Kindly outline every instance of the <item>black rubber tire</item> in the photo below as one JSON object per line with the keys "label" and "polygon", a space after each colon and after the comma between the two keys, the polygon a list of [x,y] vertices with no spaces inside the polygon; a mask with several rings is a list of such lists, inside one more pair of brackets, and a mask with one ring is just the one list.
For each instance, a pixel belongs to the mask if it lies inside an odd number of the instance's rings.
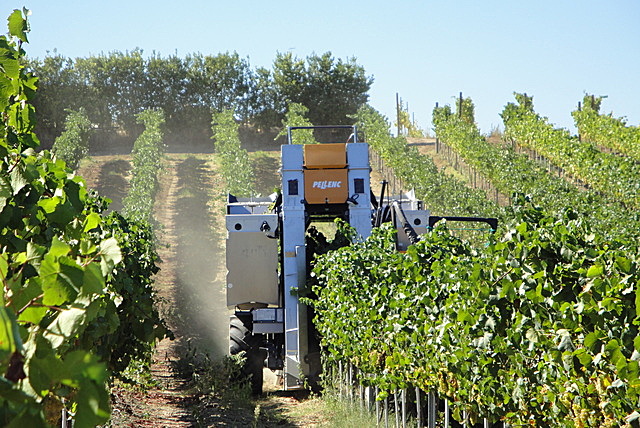
{"label": "black rubber tire", "polygon": [[259,348],[260,336],[253,336],[241,320],[236,317],[231,317],[229,335],[230,340],[229,345],[229,351],[230,355],[236,355],[243,351],[245,352],[245,363],[243,369],[243,374],[249,378],[251,385],[251,390],[254,395],[261,395],[263,390],[263,375],[264,361],[266,357],[266,351]]}
{"label": "black rubber tire", "polygon": [[248,339],[251,343],[250,332],[244,325],[241,320],[236,317],[232,317],[230,321],[230,325],[229,336],[230,340],[229,345],[229,351],[230,355],[234,355],[238,354],[243,351],[247,352],[251,347],[250,343],[246,343]]}

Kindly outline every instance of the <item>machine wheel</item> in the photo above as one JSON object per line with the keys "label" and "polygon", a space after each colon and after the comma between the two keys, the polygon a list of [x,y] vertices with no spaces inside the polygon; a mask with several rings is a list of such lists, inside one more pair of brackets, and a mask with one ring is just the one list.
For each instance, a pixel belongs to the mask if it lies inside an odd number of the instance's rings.
{"label": "machine wheel", "polygon": [[233,316],[230,322],[230,336],[229,351],[231,355],[236,355],[243,351],[245,352],[245,362],[243,370],[243,374],[247,376],[251,383],[251,390],[254,395],[259,395],[262,393],[264,361],[266,357],[266,351],[259,348],[260,337],[252,335],[248,328],[237,317]]}

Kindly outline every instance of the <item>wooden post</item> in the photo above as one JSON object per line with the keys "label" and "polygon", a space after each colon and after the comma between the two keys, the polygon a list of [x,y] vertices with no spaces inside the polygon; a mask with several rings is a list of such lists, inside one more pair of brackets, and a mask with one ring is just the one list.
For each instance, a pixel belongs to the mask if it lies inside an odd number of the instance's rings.
{"label": "wooden post", "polygon": [[449,418],[450,420],[450,413],[449,404],[448,400],[445,400],[445,409],[444,414],[445,412],[444,418],[445,416],[444,423],[444,428],[449,428],[450,423]]}
{"label": "wooden post", "polygon": [[343,374],[342,365],[342,361],[341,359],[338,363],[338,371],[339,375],[338,378],[339,398],[342,399],[343,381]]}
{"label": "wooden post", "polygon": [[385,428],[388,428],[389,425],[388,402],[389,397],[387,396],[384,401],[384,412],[385,424]]}
{"label": "wooden post", "polygon": [[400,137],[401,133],[401,125],[400,118],[401,108],[400,104],[399,95],[400,94],[396,93],[396,104],[397,124],[397,137]]}
{"label": "wooden post", "polygon": [[353,404],[353,368],[351,363],[349,363],[348,366],[348,386],[349,402]]}
{"label": "wooden post", "polygon": [[[578,129],[578,141],[581,142],[582,140],[581,141],[581,136],[579,128]],[[578,104],[578,111],[582,111],[581,105],[581,101],[579,101]]]}
{"label": "wooden post", "polygon": [[461,118],[462,118],[462,109],[463,95],[461,91],[459,94],[459,100],[458,113],[458,117]]}
{"label": "wooden post", "polygon": [[[436,153],[439,153],[440,149],[439,139],[436,133]],[[436,109],[439,107],[439,103],[437,101],[435,105]]]}

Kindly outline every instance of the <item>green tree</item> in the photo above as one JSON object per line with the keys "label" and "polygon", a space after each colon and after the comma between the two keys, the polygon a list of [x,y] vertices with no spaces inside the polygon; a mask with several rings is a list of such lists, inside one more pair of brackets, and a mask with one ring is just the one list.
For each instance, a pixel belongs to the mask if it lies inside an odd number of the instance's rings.
{"label": "green tree", "polygon": [[265,130],[278,126],[282,118],[281,111],[282,99],[275,86],[271,71],[262,67],[258,67],[254,72],[251,80],[252,84],[248,102],[250,111],[251,123],[255,125],[259,130]]}
{"label": "green tree", "polygon": [[234,108],[241,120],[246,120],[249,109],[248,104],[250,87],[249,82],[251,74],[248,60],[243,59],[236,53],[226,52],[215,56],[195,54],[186,57],[187,77],[187,93],[193,105],[206,116],[208,122],[210,117],[210,111],[221,111]]}
{"label": "green tree", "polygon": [[300,103],[309,109],[309,118],[313,123],[321,125],[341,125],[353,123],[349,116],[355,114],[360,106],[366,103],[368,99],[368,91],[374,78],[366,76],[364,68],[357,64],[355,58],[351,58],[345,61],[341,59],[335,60],[329,51],[320,56],[314,54],[302,60],[289,53],[284,54],[278,53],[273,64],[273,84],[276,92],[281,99],[274,105],[277,112],[284,114],[289,103]]}
{"label": "green tree", "polygon": [[194,119],[192,103],[187,92],[187,67],[184,60],[175,55],[164,58],[157,54],[153,54],[146,63],[146,87],[143,104],[148,109],[163,109],[165,116],[167,137],[177,139],[183,136],[190,138],[203,131],[208,132],[208,114],[203,126],[198,124]]}
{"label": "green tree", "polygon": [[59,54],[54,50],[53,55],[48,55],[41,61],[37,59],[29,61],[29,66],[39,78],[38,91],[33,103],[38,115],[39,119],[36,125],[36,131],[43,141],[52,141],[62,133],[65,120],[69,110],[76,110],[89,103],[82,97],[83,87],[75,70],[73,61]]}

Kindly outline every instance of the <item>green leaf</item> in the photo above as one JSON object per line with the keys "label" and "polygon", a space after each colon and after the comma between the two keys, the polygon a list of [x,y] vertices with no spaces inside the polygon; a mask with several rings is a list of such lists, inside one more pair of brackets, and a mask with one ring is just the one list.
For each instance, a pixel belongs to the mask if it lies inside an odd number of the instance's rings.
{"label": "green leaf", "polygon": [[33,410],[26,406],[18,415],[14,417],[6,427],[7,428],[23,428],[27,427],[34,428],[48,428],[50,425],[45,422],[42,417],[42,412],[33,412]]}
{"label": "green leaf", "polygon": [[78,426],[82,426],[91,427],[101,425],[109,420],[110,413],[109,402],[109,397],[105,385],[88,380],[83,380],[80,389],[81,393],[78,398],[78,407],[74,419]]}
{"label": "green leaf", "polygon": [[115,265],[119,263],[122,259],[122,255],[117,240],[114,238],[108,238],[100,243],[99,248],[101,256],[101,266],[103,275],[106,276],[111,273]]}
{"label": "green leaf", "polygon": [[629,274],[631,271],[632,264],[630,259],[625,257],[618,256],[617,258],[616,256],[616,266],[625,273]]}
{"label": "green leaf", "polygon": [[[14,93],[14,89],[11,80],[7,78],[4,74],[0,74],[0,111],[4,111],[8,107],[10,100]],[[4,61],[0,60],[0,65],[4,65]]]}
{"label": "green leaf", "polygon": [[26,254],[27,258],[27,262],[37,269],[38,271],[43,257],[46,252],[46,248],[31,242],[27,242],[27,250]]}
{"label": "green leaf", "polygon": [[11,186],[7,179],[3,175],[0,179],[0,213],[6,205],[8,199],[13,195]]}
{"label": "green leaf", "polygon": [[100,265],[97,263],[91,263],[84,267],[84,273],[82,289],[82,294],[87,294],[91,293],[95,294],[99,294],[103,292],[106,286],[104,277],[102,273]]}
{"label": "green leaf", "polygon": [[65,356],[64,363],[65,371],[70,378],[78,378],[83,377],[99,383],[105,382],[108,378],[108,373],[105,364],[100,362],[97,356],[89,352],[81,350],[71,352]]}
{"label": "green leaf", "polygon": [[86,315],[85,309],[79,308],[70,308],[72,309],[62,310],[47,329],[43,336],[51,343],[51,346],[56,349],[66,342],[69,343],[70,339],[74,338],[76,334],[80,331],[85,321]]}
{"label": "green leaf", "polygon": [[67,244],[63,242],[57,237],[54,236],[51,242],[51,245],[47,254],[49,257],[56,258],[68,255],[72,248]]}
{"label": "green leaf", "polygon": [[587,277],[589,278],[593,278],[602,275],[604,271],[604,267],[601,265],[599,265],[595,264],[597,265],[593,265],[588,269],[587,273]]}
{"label": "green leaf", "polygon": [[49,220],[62,226],[73,220],[75,213],[71,204],[68,200],[64,200],[60,197],[55,196],[45,199],[41,199],[38,203],[39,206],[43,208]]}
{"label": "green leaf", "polygon": [[29,382],[38,395],[46,394],[50,390],[56,386],[65,375],[63,364],[58,355],[52,352],[47,343],[45,346],[38,344],[39,354],[30,360],[29,365]]}
{"label": "green leaf", "polygon": [[6,280],[8,271],[8,262],[7,257],[9,257],[5,254],[3,253],[1,254],[0,255],[0,280],[3,284],[5,280]]}
{"label": "green leaf", "polygon": [[101,218],[99,214],[95,213],[91,213],[85,218],[84,225],[84,232],[87,232],[95,228],[100,224],[101,220]]}
{"label": "green leaf", "polygon": [[21,167],[17,167],[12,170],[10,174],[11,184],[13,195],[19,194],[20,190],[29,184],[29,179],[25,176],[23,171]]}
{"label": "green leaf", "polygon": [[0,367],[2,367],[3,374],[8,364],[10,358],[12,354],[21,348],[21,340],[18,331],[18,327],[12,311],[4,306],[0,308]]}
{"label": "green leaf", "polygon": [[65,257],[60,257],[58,261],[48,255],[47,254],[41,264],[40,271],[40,276],[42,280],[43,298],[43,304],[54,306],[60,305],[66,302],[73,301],[77,295],[82,285],[83,271],[74,261]]}
{"label": "green leaf", "polygon": [[579,348],[574,351],[574,354],[578,359],[583,366],[587,366],[591,363],[593,359],[588,353],[585,348]]}
{"label": "green leaf", "polygon": [[601,335],[598,334],[598,332],[591,332],[586,335],[584,341],[584,346],[589,349],[592,350],[599,339],[600,339]]}
{"label": "green leaf", "polygon": [[563,351],[561,352],[568,351],[573,351],[574,348],[569,331],[565,329],[561,329],[557,331],[558,335],[559,342],[558,346],[558,350]]}
{"label": "green leaf", "polygon": [[55,196],[50,198],[42,199],[38,202],[38,206],[42,207],[45,212],[45,213],[50,214],[54,212],[59,204],[61,203],[61,199],[57,196]]}
{"label": "green leaf", "polygon": [[12,300],[12,305],[16,312],[22,310],[22,313],[19,315],[18,320],[23,322],[27,322],[35,324],[39,323],[45,315],[47,311],[47,307],[28,307],[26,306],[33,302],[37,302],[38,298],[42,293],[41,281],[40,277],[31,277],[27,282],[14,296]]}
{"label": "green leaf", "polygon": [[19,39],[23,42],[28,42],[26,34],[28,30],[28,25],[27,21],[23,18],[22,13],[19,9],[15,9],[8,19],[9,34]]}

